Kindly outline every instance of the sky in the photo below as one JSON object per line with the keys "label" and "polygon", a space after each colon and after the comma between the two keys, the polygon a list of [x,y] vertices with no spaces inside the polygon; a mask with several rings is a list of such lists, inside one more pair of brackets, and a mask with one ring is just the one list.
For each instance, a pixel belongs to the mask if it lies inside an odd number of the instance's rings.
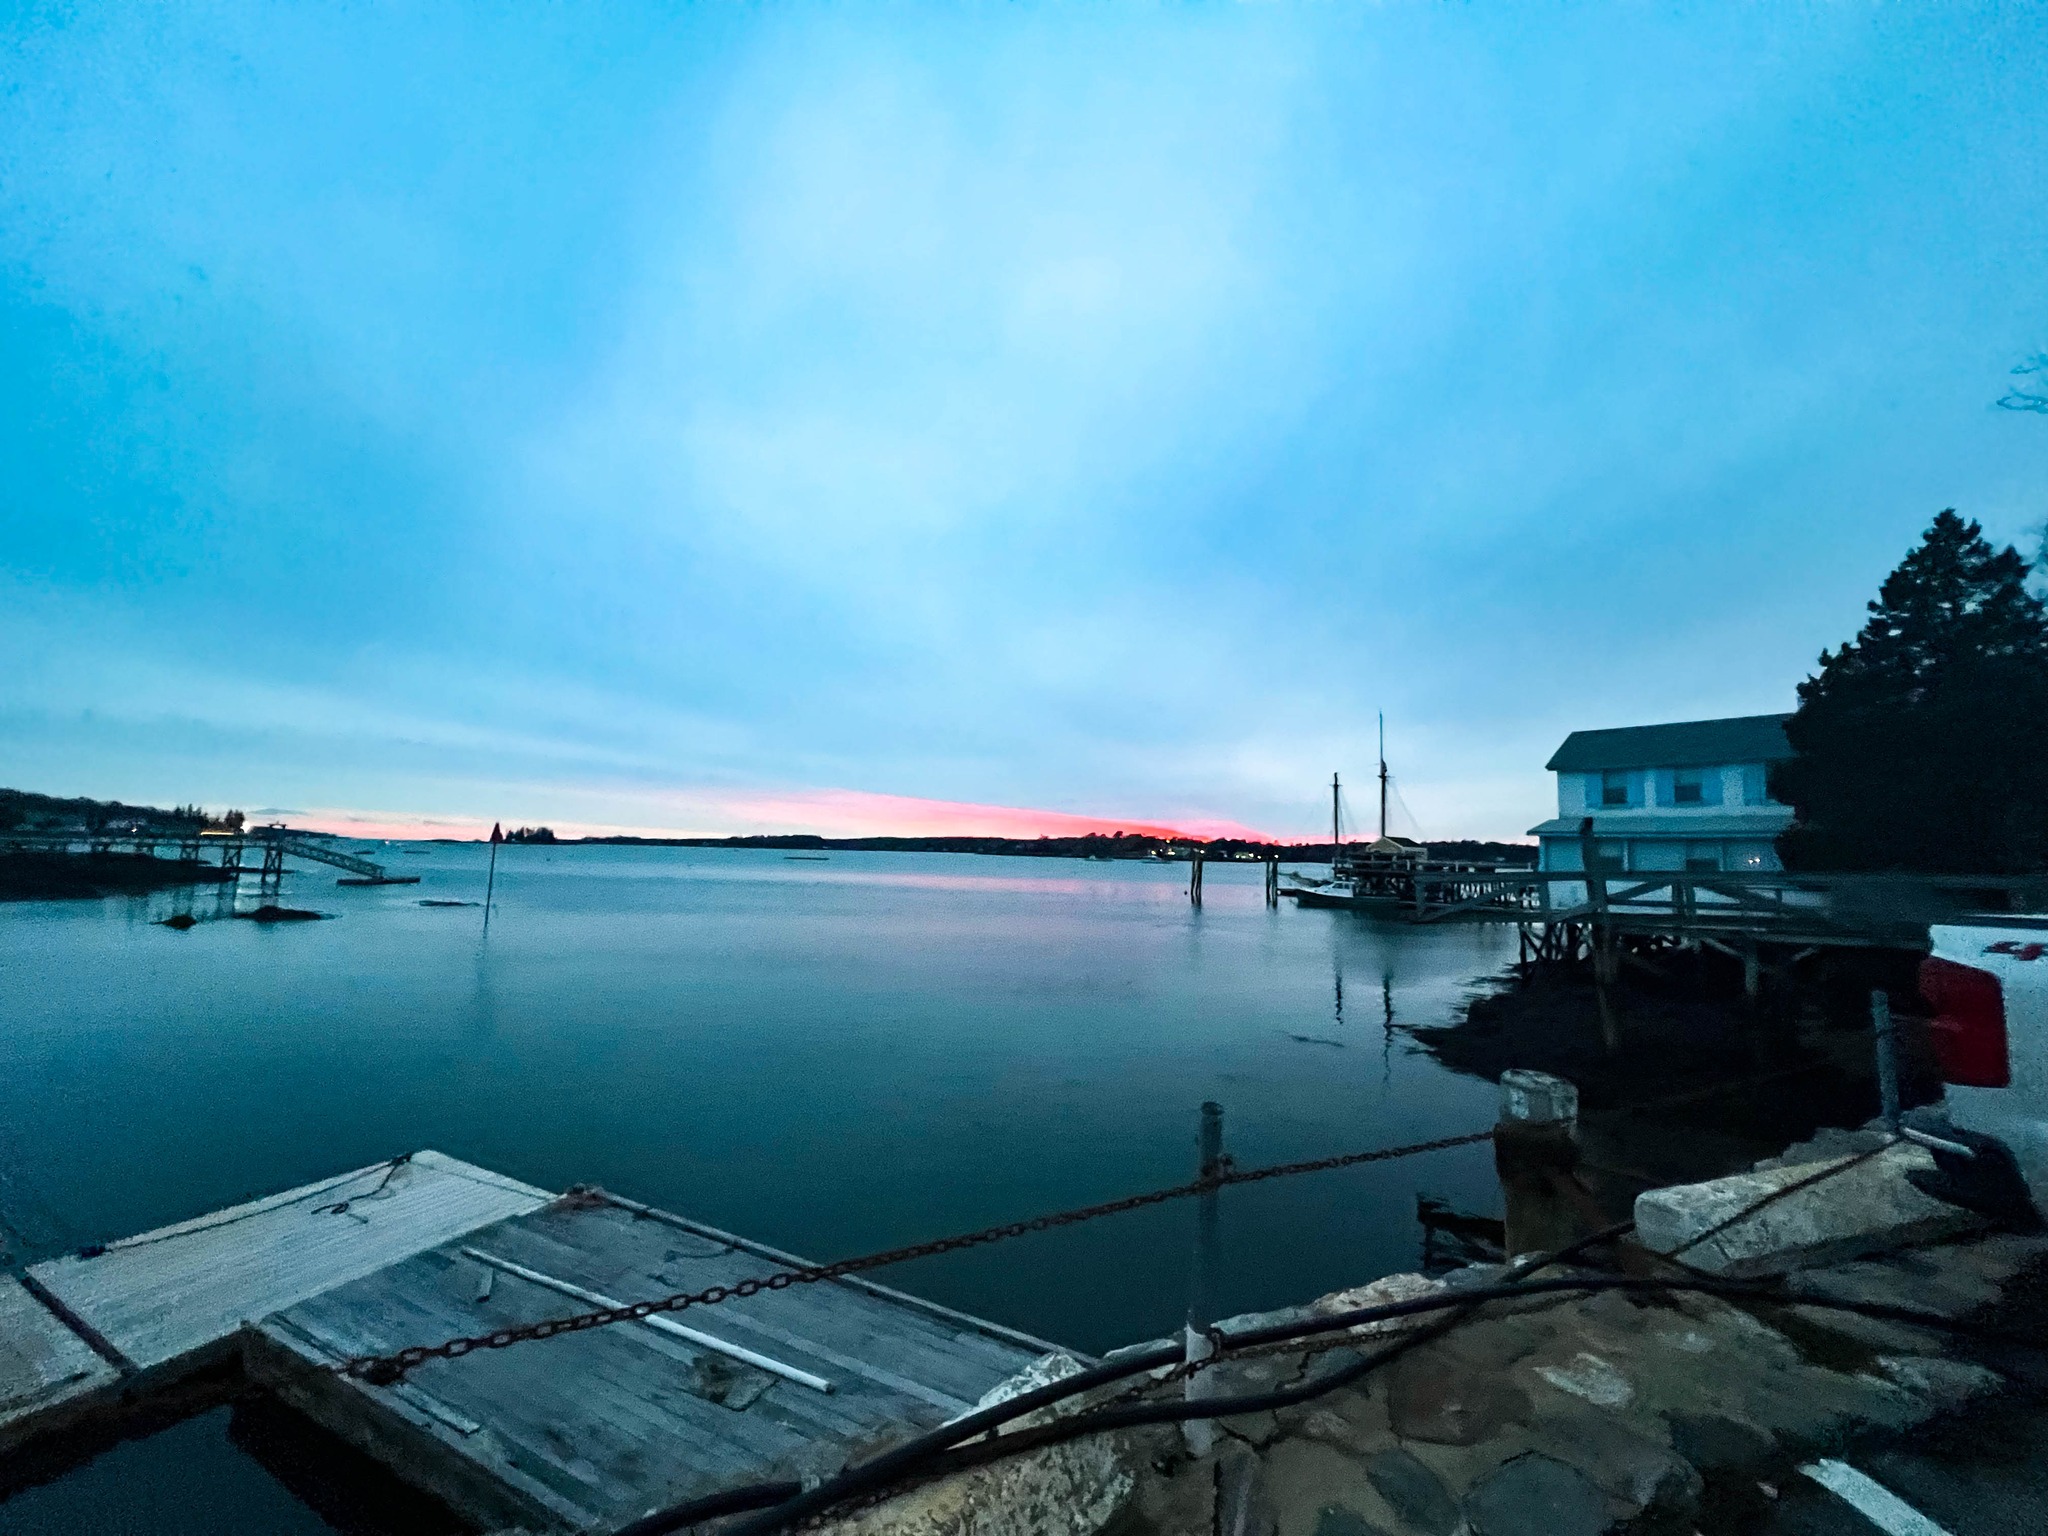
{"label": "sky", "polygon": [[548,822],[559,831],[1063,832],[1122,828],[1315,837],[1339,771],[1365,825],[1382,711],[1403,829],[1436,838],[1519,836],[1554,805],[1543,762],[1570,729],[1780,710],[1936,512],[1951,505],[2034,554],[2048,510],[2048,418],[1997,409],[2012,367],[2048,347],[2048,18],[2035,6],[777,4],[279,7],[12,7],[0,70],[0,785],[157,803],[193,801],[367,833]]}

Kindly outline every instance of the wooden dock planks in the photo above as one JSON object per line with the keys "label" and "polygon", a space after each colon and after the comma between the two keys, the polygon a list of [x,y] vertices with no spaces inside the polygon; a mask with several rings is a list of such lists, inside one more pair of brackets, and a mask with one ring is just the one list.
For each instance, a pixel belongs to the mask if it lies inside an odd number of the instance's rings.
{"label": "wooden dock planks", "polygon": [[423,1151],[395,1160],[30,1267],[26,1281],[80,1335],[136,1373],[181,1373],[229,1353],[242,1325],[508,1216],[534,1210],[552,1197],[548,1193],[435,1152]]}
{"label": "wooden dock planks", "polygon": [[0,1278],[0,1452],[38,1433],[73,1421],[109,1399],[118,1389],[120,1374],[22,1286],[18,1279]]}
{"label": "wooden dock planks", "polygon": [[330,1368],[342,1359],[586,1310],[562,1290],[519,1277],[509,1265],[577,1289],[630,1301],[773,1273],[795,1261],[669,1215],[597,1194],[578,1194],[474,1232],[297,1303],[252,1329],[246,1350],[250,1371],[304,1411],[480,1524],[606,1530],[665,1504],[763,1480],[828,1474],[849,1460],[946,1421],[1054,1346],[881,1288],[846,1281],[804,1285],[678,1314],[676,1322],[830,1384],[827,1392],[636,1322],[425,1364],[389,1389],[338,1376]]}

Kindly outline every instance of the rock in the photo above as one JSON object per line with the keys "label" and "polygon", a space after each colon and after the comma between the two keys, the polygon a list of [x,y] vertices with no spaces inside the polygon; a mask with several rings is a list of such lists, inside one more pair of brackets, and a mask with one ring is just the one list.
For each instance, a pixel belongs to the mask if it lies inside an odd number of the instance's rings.
{"label": "rock", "polygon": [[1794,1144],[1776,1156],[1754,1163],[1755,1170],[1762,1171],[1804,1166],[1878,1149],[1891,1139],[1885,1131],[1866,1128],[1855,1130],[1827,1127],[1820,1130],[1808,1141]]}
{"label": "rock", "polygon": [[1388,1408],[1392,1430],[1402,1438],[1449,1445],[1474,1445],[1507,1425],[1525,1421],[1530,1401],[1520,1387],[1496,1372],[1483,1371],[1435,1352],[1406,1354],[1389,1369]]}
{"label": "rock", "polygon": [[1630,1518],[1650,1511],[1673,1519],[1688,1518],[1697,1511],[1704,1481],[1693,1465],[1647,1433],[1638,1432],[1630,1422],[1612,1413],[1562,1407],[1558,1412],[1541,1415],[1533,1426],[1537,1449],[1550,1451],[1577,1469],[1627,1510]]}
{"label": "rock", "polygon": [[1437,1474],[1405,1450],[1397,1447],[1380,1452],[1367,1462],[1366,1474],[1376,1491],[1405,1523],[1428,1536],[1451,1536],[1459,1520],[1458,1505]]}
{"label": "rock", "polygon": [[2004,1378],[1996,1371],[1971,1363],[1939,1357],[1880,1355],[1875,1363],[1880,1372],[1893,1384],[1941,1409],[1953,1409],[1975,1397],[1998,1391],[2004,1384]]}
{"label": "rock", "polygon": [[1796,1294],[1860,1303],[1903,1307],[1957,1317],[1999,1300],[1999,1285],[1958,1265],[1912,1262],[1918,1256],[1901,1254],[1898,1261],[1860,1262],[1800,1273],[1792,1278],[1789,1287]]}
{"label": "rock", "polygon": [[1687,1265],[1716,1275],[1763,1275],[1849,1260],[1880,1251],[1935,1241],[1982,1224],[1979,1218],[1922,1193],[1907,1181],[1906,1173],[1933,1169],[1932,1156],[1917,1146],[1901,1142],[1864,1161],[1837,1160],[1838,1173],[1764,1204],[1759,1203],[1814,1175],[1826,1163],[1743,1174],[1697,1184],[1652,1190],[1638,1197],[1635,1207],[1638,1240],[1653,1253],[1682,1258]]}
{"label": "rock", "polygon": [[[1081,1373],[1084,1367],[1070,1355],[1060,1351],[1054,1351],[1038,1358],[985,1393],[974,1406],[977,1412]],[[1006,1433],[1043,1424],[1065,1413],[1076,1411],[1083,1399],[1075,1398],[1038,1409],[1002,1426],[1001,1431]]]}
{"label": "rock", "polygon": [[1387,1536],[1382,1528],[1373,1524],[1353,1510],[1340,1504],[1328,1504],[1319,1510],[1311,1536]]}
{"label": "rock", "polygon": [[198,919],[189,913],[179,913],[161,920],[159,925],[178,931],[186,931],[197,925]]}
{"label": "rock", "polygon": [[[1365,1285],[1326,1295],[1312,1304],[1313,1311],[1324,1316],[1435,1296],[1445,1288],[1444,1283],[1416,1273],[1401,1273],[1386,1276]],[[1355,1325],[1349,1332],[1356,1336],[1401,1332],[1434,1320],[1440,1313],[1430,1312],[1408,1317],[1394,1318]]]}
{"label": "rock", "polygon": [[1143,1464],[1138,1441],[1120,1434],[1090,1436],[1031,1452],[919,1486],[851,1516],[820,1526],[820,1536],[1093,1536],[1113,1521],[1129,1500],[1137,1481],[1134,1463]]}
{"label": "rock", "polygon": [[1612,1523],[1605,1494],[1581,1472],[1546,1455],[1531,1451],[1513,1459],[1482,1478],[1467,1494],[1462,1508],[1473,1536],[1601,1536]]}
{"label": "rock", "polygon": [[2048,1261],[2048,1237],[2022,1234],[1997,1234],[1980,1239],[1943,1246],[1927,1256],[1940,1262],[1946,1271],[1971,1276],[2002,1287],[2024,1272]]}
{"label": "rock", "polygon": [[1754,1479],[1777,1465],[1782,1458],[1773,1436],[1749,1422],[1724,1415],[1677,1413],[1668,1418],[1674,1453],[1696,1468],[1708,1471],[1726,1471]]}
{"label": "rock", "polygon": [[1627,1407],[1635,1397],[1635,1388],[1610,1362],[1589,1352],[1581,1351],[1567,1364],[1535,1366],[1535,1373],[1553,1385],[1600,1408],[1619,1409]]}

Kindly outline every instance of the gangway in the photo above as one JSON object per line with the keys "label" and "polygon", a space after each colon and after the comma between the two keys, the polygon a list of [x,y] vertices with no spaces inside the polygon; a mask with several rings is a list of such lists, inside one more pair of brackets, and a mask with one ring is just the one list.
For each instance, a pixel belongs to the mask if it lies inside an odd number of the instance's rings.
{"label": "gangway", "polygon": [[290,855],[346,870],[355,878],[342,877],[337,884],[356,886],[418,884],[421,877],[392,875],[377,863],[326,845],[318,840],[298,835],[280,825],[255,828],[248,837],[262,847],[264,855],[262,875],[266,880],[282,873],[284,856]]}

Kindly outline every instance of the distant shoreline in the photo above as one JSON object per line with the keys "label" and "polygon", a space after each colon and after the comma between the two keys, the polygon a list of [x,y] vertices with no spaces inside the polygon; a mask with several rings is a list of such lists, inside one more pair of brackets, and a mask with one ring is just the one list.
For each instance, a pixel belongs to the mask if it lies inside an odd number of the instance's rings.
{"label": "distant shoreline", "polygon": [[[828,838],[804,833],[720,838],[618,836],[526,839],[520,845],[550,847],[595,845],[723,848],[798,851],[862,851],[956,853],[1009,856],[1096,859],[1153,860],[1162,855],[1179,862],[1198,852],[1206,859],[1255,861],[1269,858],[1308,863],[1329,863],[1334,852],[1332,844],[1281,844],[1222,838],[1205,842],[1166,839],[1144,835],[1022,838],[961,836]],[[1537,851],[1535,844],[1456,840],[1427,844],[1433,858],[1457,861],[1535,865]]]}

